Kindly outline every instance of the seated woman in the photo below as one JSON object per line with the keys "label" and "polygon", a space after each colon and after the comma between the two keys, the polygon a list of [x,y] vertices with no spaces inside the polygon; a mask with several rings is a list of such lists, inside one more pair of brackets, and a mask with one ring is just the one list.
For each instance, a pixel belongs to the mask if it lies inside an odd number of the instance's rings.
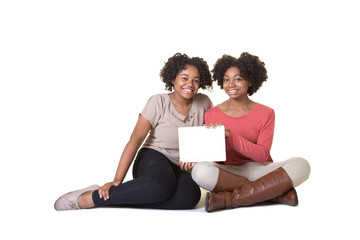
{"label": "seated woman", "polygon": [[267,79],[267,71],[263,62],[257,57],[245,52],[237,59],[228,55],[224,55],[216,62],[212,71],[214,80],[229,96],[228,100],[214,107],[205,113],[205,122],[208,127],[220,125],[225,125],[226,149],[226,160],[223,164],[211,162],[199,162],[192,168],[192,177],[199,186],[212,192],[207,194],[205,209],[209,212],[224,208],[233,208],[250,205],[269,200],[294,206],[298,204],[297,194],[294,188],[302,183],[310,176],[310,166],[305,159],[298,157],[274,163],[270,155],[270,151],[273,139],[275,116],[273,109],[253,101],[248,97],[256,92]]}
{"label": "seated woman", "polygon": [[[212,87],[211,75],[207,64],[203,59],[196,57],[190,58],[186,55],[179,53],[168,59],[160,73],[165,86],[172,93],[158,94],[151,97],[140,114],[137,123],[129,140],[122,153],[114,179],[101,187],[95,185],[65,194],[58,198],[54,205],[56,210],[66,210],[99,207],[110,205],[129,207],[166,209],[193,209],[200,199],[200,190],[198,186],[192,179],[189,173],[179,168],[179,158],[178,127],[204,125],[204,112],[212,107],[212,103],[206,95],[198,93],[199,88],[207,89]],[[134,158],[133,175],[133,180],[123,183],[126,174]]]}

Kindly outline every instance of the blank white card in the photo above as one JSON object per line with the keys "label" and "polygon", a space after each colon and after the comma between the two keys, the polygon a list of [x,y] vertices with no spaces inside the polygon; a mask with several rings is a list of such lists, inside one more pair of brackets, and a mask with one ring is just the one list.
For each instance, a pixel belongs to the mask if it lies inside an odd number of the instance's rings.
{"label": "blank white card", "polygon": [[184,162],[216,161],[226,161],[226,155],[224,126],[218,126],[214,128],[211,127],[207,128],[203,126],[198,126],[196,127],[182,127],[178,128],[179,144],[179,148],[180,160]]}

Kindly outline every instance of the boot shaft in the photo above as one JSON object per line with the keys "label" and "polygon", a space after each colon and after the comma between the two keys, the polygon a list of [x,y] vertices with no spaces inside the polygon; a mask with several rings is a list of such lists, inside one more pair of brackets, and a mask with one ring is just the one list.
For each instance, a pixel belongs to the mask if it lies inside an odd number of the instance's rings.
{"label": "boot shaft", "polygon": [[218,209],[229,207],[234,208],[242,206],[246,206],[265,201],[272,199],[287,192],[294,187],[291,180],[286,172],[283,168],[279,168],[274,171],[262,177],[255,181],[251,182],[249,181],[240,188],[235,188],[232,193],[228,192],[210,193],[207,197],[207,211],[214,211]]}

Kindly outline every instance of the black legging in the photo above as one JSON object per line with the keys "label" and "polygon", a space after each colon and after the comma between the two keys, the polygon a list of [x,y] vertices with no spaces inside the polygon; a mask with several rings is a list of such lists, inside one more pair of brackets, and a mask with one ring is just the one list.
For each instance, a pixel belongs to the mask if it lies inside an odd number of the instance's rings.
{"label": "black legging", "polygon": [[118,186],[111,187],[109,193],[109,199],[105,201],[99,198],[98,190],[93,192],[92,198],[96,207],[111,205],[120,205],[128,207],[167,209],[191,209],[195,207],[199,200],[201,195],[200,189],[197,184],[193,181],[191,176],[188,172],[180,170],[180,168],[171,162],[162,154],[152,149],[141,149],[138,153],[133,166],[133,180],[123,183]]}

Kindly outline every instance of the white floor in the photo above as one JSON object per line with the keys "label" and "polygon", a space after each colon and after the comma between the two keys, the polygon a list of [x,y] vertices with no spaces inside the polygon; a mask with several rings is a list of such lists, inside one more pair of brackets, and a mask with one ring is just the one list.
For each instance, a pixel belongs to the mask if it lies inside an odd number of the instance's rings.
{"label": "white floor", "polygon": [[5,226],[2,231],[12,237],[6,239],[25,239],[29,238],[48,239],[153,239],[167,239],[202,238],[221,239],[234,237],[236,239],[326,239],[332,237],[332,239],[358,239],[359,235],[356,221],[349,219],[350,215],[357,218],[358,209],[353,202],[337,202],[331,201],[331,196],[311,186],[310,182],[298,188],[300,203],[296,208],[282,205],[274,205],[247,207],[210,213],[205,213],[203,197],[196,209],[183,211],[112,208],[101,208],[88,210],[68,211],[58,212],[53,209],[54,190],[50,196],[45,194],[39,199],[24,199],[23,205],[18,206],[10,205],[1,218],[5,221]]}

